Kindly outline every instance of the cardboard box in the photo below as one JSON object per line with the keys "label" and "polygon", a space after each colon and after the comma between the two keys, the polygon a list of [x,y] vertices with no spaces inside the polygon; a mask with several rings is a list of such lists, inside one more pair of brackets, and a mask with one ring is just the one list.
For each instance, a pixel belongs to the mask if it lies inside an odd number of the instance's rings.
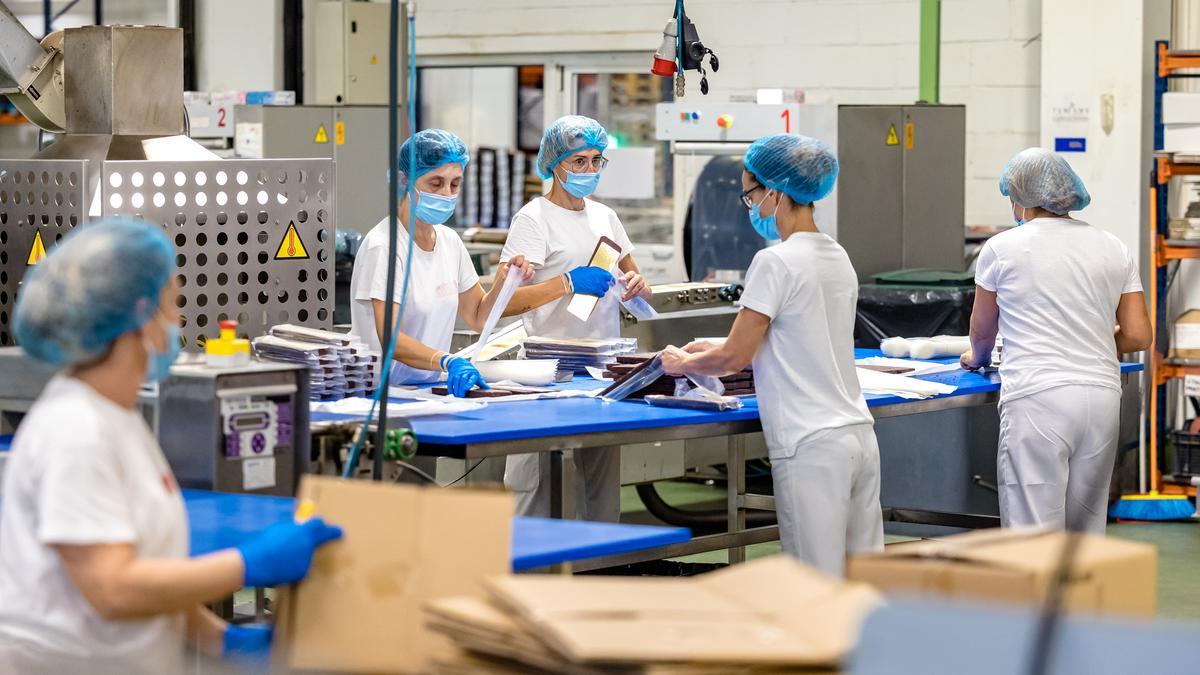
{"label": "cardboard box", "polygon": [[1168,152],[1191,152],[1200,151],[1200,123],[1191,123],[1187,124],[1164,124],[1163,149]]}
{"label": "cardboard box", "polygon": [[345,672],[418,672],[426,669],[432,657],[453,653],[447,639],[424,630],[421,608],[427,601],[448,596],[481,595],[485,579],[510,572],[511,525],[514,511],[512,496],[500,491],[451,490],[345,480],[319,476],[303,476],[297,497],[315,503],[316,514],[344,528],[345,537],[318,550],[306,581],[282,593],[274,659],[285,669]]}
{"label": "cardboard box", "polygon": [[[1042,604],[1056,572],[1067,534],[1042,530],[994,530],[978,531],[944,538],[891,545],[884,553],[853,556],[849,563],[847,577],[873,585],[889,594],[950,597],[999,603]],[[1072,579],[1064,591],[1064,606],[1071,612],[1153,617],[1156,609],[1157,550],[1152,545],[1084,534],[1077,552]]]}
{"label": "cardboard box", "polygon": [[868,613],[883,602],[878,593],[863,584],[850,583],[827,576],[788,557],[779,555],[692,578],[559,577],[509,576],[490,580],[488,586],[495,602],[516,616],[521,625],[572,664],[748,664],[806,666],[827,666],[842,663],[857,641],[860,625]]}
{"label": "cardboard box", "polygon": [[1174,324],[1171,355],[1178,358],[1200,359],[1200,309],[1191,309],[1179,317]]}
{"label": "cardboard box", "polygon": [[1176,92],[1165,92],[1162,98],[1162,120],[1164,124],[1200,124],[1200,93]]}

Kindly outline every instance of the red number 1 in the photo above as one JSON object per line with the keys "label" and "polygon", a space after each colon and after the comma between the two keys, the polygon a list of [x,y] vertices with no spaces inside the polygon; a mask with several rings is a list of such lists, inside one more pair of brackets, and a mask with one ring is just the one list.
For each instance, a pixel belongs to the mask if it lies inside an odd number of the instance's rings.
{"label": "red number 1", "polygon": [[790,109],[786,108],[780,115],[785,121],[785,133],[790,133]]}

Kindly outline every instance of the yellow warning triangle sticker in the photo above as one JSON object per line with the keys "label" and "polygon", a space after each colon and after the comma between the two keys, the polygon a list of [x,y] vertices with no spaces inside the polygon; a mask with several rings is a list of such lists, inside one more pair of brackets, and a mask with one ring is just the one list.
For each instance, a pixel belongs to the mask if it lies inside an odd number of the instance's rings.
{"label": "yellow warning triangle sticker", "polygon": [[318,129],[315,135],[314,140],[315,143],[322,144],[327,143],[329,139],[328,138],[327,132],[323,124],[321,124]]}
{"label": "yellow warning triangle sticker", "polygon": [[290,222],[288,227],[280,244],[275,255],[275,260],[284,259],[308,259],[309,255],[302,241],[294,222]]}
{"label": "yellow warning triangle sticker", "polygon": [[35,234],[35,238],[32,245],[31,250],[27,259],[27,266],[32,266],[38,264],[46,255],[46,250],[39,229]]}
{"label": "yellow warning triangle sticker", "polygon": [[895,125],[890,125],[889,130],[887,134],[886,141],[886,145],[891,146],[899,145],[899,139]]}
{"label": "yellow warning triangle sticker", "polygon": [[373,54],[371,57],[370,62],[371,65],[376,65],[378,62],[377,55]]}

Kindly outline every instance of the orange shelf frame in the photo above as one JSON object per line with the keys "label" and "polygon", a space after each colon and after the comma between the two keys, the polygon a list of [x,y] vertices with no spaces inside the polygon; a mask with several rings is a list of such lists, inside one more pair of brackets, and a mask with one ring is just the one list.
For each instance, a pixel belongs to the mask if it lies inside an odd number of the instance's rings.
{"label": "orange shelf frame", "polygon": [[1166,77],[1178,70],[1192,68],[1200,68],[1200,52],[1172,52],[1168,50],[1165,44],[1158,44],[1158,77]]}
{"label": "orange shelf frame", "polygon": [[1156,241],[1156,266],[1161,267],[1172,261],[1179,260],[1191,260],[1200,259],[1200,242],[1193,246],[1186,245],[1182,246],[1169,244],[1160,234]]}

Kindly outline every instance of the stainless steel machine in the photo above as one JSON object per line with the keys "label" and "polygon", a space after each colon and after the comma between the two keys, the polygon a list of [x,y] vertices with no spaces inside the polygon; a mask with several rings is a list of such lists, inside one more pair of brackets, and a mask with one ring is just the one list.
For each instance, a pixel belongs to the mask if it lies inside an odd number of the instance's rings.
{"label": "stainless steel machine", "polygon": [[622,310],[622,337],[637,337],[640,350],[659,350],[669,345],[681,346],[697,338],[708,337],[723,337],[728,335],[738,310],[735,304],[741,296],[742,286],[735,284],[693,282],[652,286],[653,294],[649,304],[658,312],[658,317],[648,320],[639,320]]}
{"label": "stainless steel machine", "polygon": [[[323,328],[332,326],[334,232],[337,225],[334,164],[328,159],[262,160],[222,160],[184,135],[182,31],[171,27],[93,26],[63,30],[59,40],[37,43],[7,11],[0,14],[0,72],[21,85],[8,91],[37,124],[54,134],[54,141],[33,159],[0,161],[0,346],[13,345],[10,321],[23,274],[73,228],[104,216],[131,216],[162,225],[176,245],[185,349],[196,352],[221,319],[238,319],[242,334],[262,334],[273,324],[288,322]],[[59,117],[53,100],[38,94],[36,72],[55,67],[64,79],[65,112]]]}
{"label": "stainless steel machine", "polygon": [[764,244],[751,230],[744,208],[737,206],[743,155],[751,142],[769,134],[798,133],[820,139],[835,149],[842,168],[833,194],[816,204],[815,218],[820,229],[838,240],[848,252],[861,281],[869,281],[875,273],[918,267],[958,271],[963,268],[965,183],[965,106],[948,105],[761,105],[746,103],[658,104],[656,138],[672,142],[676,183],[674,238],[677,260],[690,260],[687,278],[700,281],[721,270],[745,270],[754,254]]}

